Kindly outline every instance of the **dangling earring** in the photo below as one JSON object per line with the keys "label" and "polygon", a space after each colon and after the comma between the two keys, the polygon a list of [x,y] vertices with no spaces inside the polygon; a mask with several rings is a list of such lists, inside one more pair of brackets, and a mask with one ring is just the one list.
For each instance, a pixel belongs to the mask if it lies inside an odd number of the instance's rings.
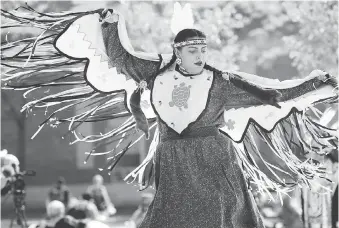
{"label": "dangling earring", "polygon": [[181,58],[178,57],[176,60],[176,63],[179,65],[181,65],[182,61]]}

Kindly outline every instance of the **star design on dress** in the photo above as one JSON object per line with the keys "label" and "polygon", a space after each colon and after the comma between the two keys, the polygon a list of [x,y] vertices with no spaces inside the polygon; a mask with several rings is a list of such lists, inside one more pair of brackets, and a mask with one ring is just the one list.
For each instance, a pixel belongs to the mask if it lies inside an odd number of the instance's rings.
{"label": "star design on dress", "polygon": [[235,121],[234,121],[230,119],[226,122],[226,125],[229,130],[233,130],[234,129]]}

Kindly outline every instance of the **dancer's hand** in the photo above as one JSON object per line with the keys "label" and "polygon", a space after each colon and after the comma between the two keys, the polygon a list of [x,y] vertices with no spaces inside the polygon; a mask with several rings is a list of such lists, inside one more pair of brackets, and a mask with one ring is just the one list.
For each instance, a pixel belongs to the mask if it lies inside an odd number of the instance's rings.
{"label": "dancer's hand", "polygon": [[328,82],[329,80],[333,80],[332,81],[337,83],[337,79],[329,74],[328,72],[317,69],[318,70],[314,70],[310,73],[309,77],[310,76],[317,78],[322,81],[324,82]]}
{"label": "dancer's hand", "polygon": [[326,84],[331,85],[334,89],[334,90],[337,94],[338,96],[338,81],[337,77],[335,77],[327,73],[325,73],[327,74],[323,76],[323,74],[320,79]]}
{"label": "dancer's hand", "polygon": [[338,92],[338,82],[337,78],[331,75],[327,72],[320,70],[313,70],[310,74],[309,76],[316,78],[320,80],[326,84],[333,86],[336,91]]}
{"label": "dancer's hand", "polygon": [[315,70],[313,70],[309,75],[309,77],[316,78],[317,78],[322,81],[324,81],[326,79],[326,75],[328,75],[328,73],[324,71],[317,69]]}
{"label": "dancer's hand", "polygon": [[105,23],[103,22],[113,23],[118,21],[119,17],[119,15],[115,13],[114,13],[113,9],[108,9],[106,8],[101,12],[100,17],[101,15],[100,20],[100,22]]}

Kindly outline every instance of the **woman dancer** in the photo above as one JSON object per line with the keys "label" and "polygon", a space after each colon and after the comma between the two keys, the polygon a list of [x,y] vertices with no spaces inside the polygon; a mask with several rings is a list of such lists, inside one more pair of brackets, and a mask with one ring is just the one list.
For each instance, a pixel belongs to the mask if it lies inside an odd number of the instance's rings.
{"label": "woman dancer", "polygon": [[[262,228],[263,224],[249,189],[251,183],[260,192],[271,189],[284,193],[301,183],[309,183],[310,179],[321,176],[323,171],[319,166],[301,156],[297,157],[293,152],[293,146],[302,147],[302,155],[311,152],[323,153],[336,147],[334,131],[312,121],[303,111],[317,102],[326,103],[338,99],[334,91],[335,79],[325,72],[317,70],[304,79],[279,82],[239,72],[223,71],[211,67],[206,60],[207,39],[204,33],[195,29],[182,29],[173,40],[173,55],[159,55],[134,51],[128,39],[123,17],[115,10],[101,10],[68,14],[40,14],[42,18],[29,19],[14,15],[15,18],[44,28],[52,33],[41,37],[32,45],[27,45],[19,54],[49,48],[48,52],[30,57],[33,65],[25,69],[7,71],[9,77],[6,88],[41,88],[47,86],[59,86],[63,91],[27,103],[26,108],[50,105],[62,105],[40,126],[40,130],[50,119],[54,125],[63,122],[79,123],[130,116],[129,112],[121,112],[121,103],[134,115],[120,127],[100,136],[91,136],[81,139],[75,134],[78,140],[103,141],[113,137],[124,138],[135,125],[149,138],[149,129],[156,127],[149,153],[140,166],[127,176],[126,180],[138,179],[142,189],[148,187],[155,180],[156,194],[140,227],[213,227]],[[91,110],[63,119],[53,119],[58,112],[91,100]],[[276,159],[268,161],[267,155],[256,147],[254,133],[268,144],[271,155]],[[108,166],[111,170],[132,144],[113,156]],[[311,148],[303,139],[303,134],[310,134],[317,144]],[[18,64],[17,56],[7,59]],[[65,75],[55,77],[57,71]],[[85,62],[86,67],[78,69]],[[63,86],[77,86],[70,89]],[[41,66],[42,60],[47,61]]]}

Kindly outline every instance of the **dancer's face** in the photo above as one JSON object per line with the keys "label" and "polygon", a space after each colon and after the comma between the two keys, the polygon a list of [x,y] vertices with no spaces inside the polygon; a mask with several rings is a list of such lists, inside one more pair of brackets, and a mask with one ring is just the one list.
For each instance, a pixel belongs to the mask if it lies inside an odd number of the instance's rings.
{"label": "dancer's face", "polygon": [[190,45],[179,48],[176,52],[177,57],[181,58],[182,61],[181,65],[187,72],[192,74],[196,74],[201,72],[205,64],[206,60],[207,46],[205,45],[200,44],[198,45]]}

